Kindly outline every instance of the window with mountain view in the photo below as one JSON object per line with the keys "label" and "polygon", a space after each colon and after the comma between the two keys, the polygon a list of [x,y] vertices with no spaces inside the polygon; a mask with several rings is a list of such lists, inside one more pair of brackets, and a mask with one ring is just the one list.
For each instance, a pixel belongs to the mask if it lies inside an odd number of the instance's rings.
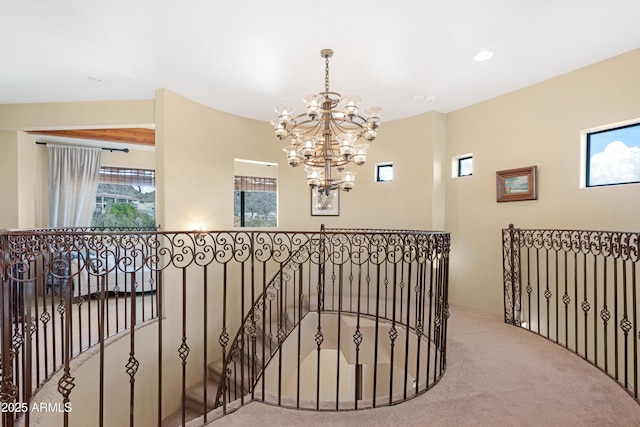
{"label": "window with mountain view", "polygon": [[92,227],[156,227],[155,190],[155,170],[106,167],[101,167],[95,207],[92,222]]}
{"label": "window with mountain view", "polygon": [[277,182],[276,178],[264,177],[242,176],[235,176],[234,205],[234,226],[239,227],[277,227]]}

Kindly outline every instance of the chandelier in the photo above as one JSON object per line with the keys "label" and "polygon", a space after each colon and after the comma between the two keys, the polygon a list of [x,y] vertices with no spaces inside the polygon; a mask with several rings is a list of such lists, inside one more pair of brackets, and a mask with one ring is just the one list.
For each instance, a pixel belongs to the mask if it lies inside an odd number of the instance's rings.
{"label": "chandelier", "polygon": [[276,137],[281,140],[290,139],[291,145],[284,147],[288,163],[293,167],[303,164],[307,175],[307,181],[311,188],[327,195],[333,190],[340,189],[349,192],[354,186],[356,173],[344,169],[352,163],[361,167],[366,161],[366,151],[372,141],[376,138],[380,111],[380,107],[369,107],[359,114],[360,97],[356,95],[341,95],[329,90],[329,59],[333,54],[332,49],[323,49],[320,53],[325,60],[325,92],[303,96],[303,100],[306,105],[306,112],[294,116],[294,107],[288,104],[278,104],[275,109],[279,117],[272,121]]}

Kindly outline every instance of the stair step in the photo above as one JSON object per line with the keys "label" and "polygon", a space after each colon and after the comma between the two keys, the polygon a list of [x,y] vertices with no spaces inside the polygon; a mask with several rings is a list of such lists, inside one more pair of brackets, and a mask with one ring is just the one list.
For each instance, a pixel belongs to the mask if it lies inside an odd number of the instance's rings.
{"label": "stair step", "polygon": [[[271,327],[272,338],[268,335],[269,325],[267,325],[267,331],[263,333],[261,328],[257,328],[256,339],[255,354],[257,357],[257,369],[261,370],[262,366],[263,350],[264,347],[264,355],[266,360],[270,359],[270,354],[276,350],[278,346],[278,343],[276,335],[277,331],[277,324],[273,324]],[[219,381],[222,375],[222,360],[218,360],[208,364],[209,372],[209,377]],[[245,372],[249,372],[247,370],[250,363],[249,356],[245,351],[244,358]],[[263,336],[267,344],[263,347]],[[251,342],[245,342],[245,345],[251,345]]]}
{"label": "stair step", "polygon": [[[204,390],[203,383],[196,384],[198,385],[193,386],[186,390],[186,406],[197,411],[202,411],[204,404]],[[218,388],[218,382],[210,378],[206,380],[207,400],[207,412],[214,409],[216,396]]]}
{"label": "stair step", "polygon": [[[162,422],[161,427],[177,427],[182,426],[182,413],[181,408],[166,418]],[[202,415],[198,411],[193,410],[186,406],[185,411],[185,422],[187,423],[192,420]]]}
{"label": "stair step", "polygon": [[[215,378],[219,381],[223,377],[222,373],[224,366],[223,360],[218,360],[218,361],[210,363],[208,367],[209,368],[210,376],[211,378]],[[249,367],[245,363],[243,372],[244,376],[244,384],[246,388],[249,384],[249,375],[250,371]],[[231,380],[236,379],[239,386],[240,374],[240,365],[238,364],[235,366],[239,369],[234,375],[233,371],[231,375]]]}
{"label": "stair step", "polygon": [[[191,387],[186,390],[185,409],[185,418],[187,423],[190,421],[203,415],[204,393],[203,382]],[[215,400],[218,388],[218,383],[211,379],[207,379],[206,383],[207,391],[207,412],[212,411],[215,405]],[[176,427],[181,425],[182,421],[182,413],[181,409],[179,409],[164,420],[162,421],[162,427]]]}
{"label": "stair step", "polygon": [[[268,359],[271,352],[275,351],[278,346],[278,340],[277,335],[278,325],[277,321],[264,326],[266,330],[263,334],[261,321],[257,325],[256,342],[257,368],[260,372],[262,365],[262,353],[264,347],[264,355]],[[185,409],[185,419],[187,423],[203,415],[204,399],[204,387],[202,382],[186,390]],[[214,407],[219,383],[223,377],[224,360],[218,360],[208,364],[208,378],[206,382],[207,397],[206,412],[212,411]],[[310,309],[309,299],[305,296],[301,305],[297,305],[295,308],[291,306],[286,309],[286,315],[283,319],[285,323],[285,332],[289,333],[298,321],[298,310],[302,308],[301,318],[308,313]],[[182,425],[182,409],[178,410],[163,420],[161,427],[178,427]],[[245,389],[249,387],[250,372],[249,361],[245,353],[243,373],[244,379],[243,383]],[[236,365],[238,369],[236,373],[232,373],[232,378],[239,378],[241,370],[240,366]],[[272,336],[268,337],[270,329]],[[240,389],[235,391],[242,393]]]}

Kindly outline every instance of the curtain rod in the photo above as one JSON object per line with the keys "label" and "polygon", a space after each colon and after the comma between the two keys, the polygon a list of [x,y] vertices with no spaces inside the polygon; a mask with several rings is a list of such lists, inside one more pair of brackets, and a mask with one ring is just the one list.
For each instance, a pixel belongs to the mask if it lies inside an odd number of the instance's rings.
{"label": "curtain rod", "polygon": [[[130,151],[128,148],[125,148],[121,149],[117,148],[99,147],[103,150],[110,151],[110,152],[117,151],[127,153]],[[45,142],[36,141],[36,144],[41,145],[46,145],[49,143]],[[80,146],[83,147],[87,147],[85,146]]]}

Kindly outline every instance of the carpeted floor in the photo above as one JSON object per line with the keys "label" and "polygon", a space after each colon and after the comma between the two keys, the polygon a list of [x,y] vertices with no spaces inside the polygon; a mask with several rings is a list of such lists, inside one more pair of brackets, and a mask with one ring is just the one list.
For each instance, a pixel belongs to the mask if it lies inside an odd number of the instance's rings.
{"label": "carpeted floor", "polygon": [[454,307],[449,321],[448,360],[447,370],[442,380],[431,390],[421,396],[396,406],[340,413],[290,410],[253,402],[214,422],[214,426],[238,426],[261,425],[284,426],[453,426],[457,427],[474,426],[617,426],[640,426],[640,406],[620,387],[604,374],[578,357],[556,345],[521,329],[506,325],[500,319],[484,313]]}

